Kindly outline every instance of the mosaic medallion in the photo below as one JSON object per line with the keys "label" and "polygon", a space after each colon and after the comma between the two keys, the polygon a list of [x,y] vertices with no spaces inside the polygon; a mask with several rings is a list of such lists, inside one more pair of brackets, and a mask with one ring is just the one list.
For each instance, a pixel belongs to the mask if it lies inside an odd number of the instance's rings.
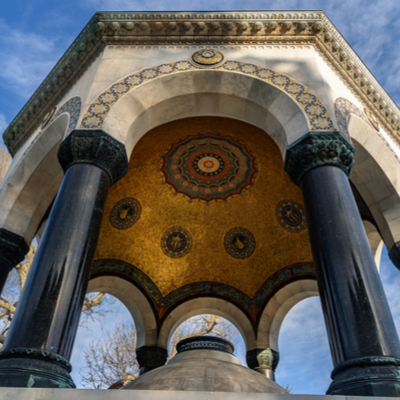
{"label": "mosaic medallion", "polygon": [[141,206],[138,200],[131,198],[124,198],[115,204],[111,212],[110,219],[113,226],[118,229],[126,229],[130,227],[137,221],[140,216],[141,212]]}
{"label": "mosaic medallion", "polygon": [[252,184],[256,171],[256,161],[246,145],[236,142],[232,137],[212,135],[189,136],[181,141],[172,144],[171,148],[163,157],[163,164],[161,169],[167,182],[179,193],[185,194],[191,199],[199,199],[207,201],[220,199],[224,200],[233,195],[241,193],[244,188]]}
{"label": "mosaic medallion", "polygon": [[173,258],[178,257],[182,257],[187,254],[190,249],[192,242],[188,232],[179,227],[173,227],[165,233],[161,241],[161,246],[165,254]]}
{"label": "mosaic medallion", "polygon": [[364,112],[368,119],[368,120],[373,127],[379,132],[380,130],[380,126],[376,118],[369,109],[365,108],[364,107]]}
{"label": "mosaic medallion", "polygon": [[211,49],[205,49],[197,51],[193,54],[192,59],[197,63],[203,65],[213,65],[218,63],[222,61],[223,59],[223,55],[221,52]]}
{"label": "mosaic medallion", "polygon": [[234,228],[227,232],[224,239],[224,244],[225,248],[229,255],[235,258],[241,259],[248,258],[254,252],[256,243],[253,235],[249,230],[242,228],[238,227]]}
{"label": "mosaic medallion", "polygon": [[45,116],[43,120],[41,125],[41,129],[44,129],[52,119],[56,111],[57,107],[53,107]]}
{"label": "mosaic medallion", "polygon": [[291,231],[298,231],[304,228],[305,224],[305,215],[303,210],[301,206],[295,202],[289,201],[284,201],[279,204],[277,208],[277,213],[278,219],[283,227]]}

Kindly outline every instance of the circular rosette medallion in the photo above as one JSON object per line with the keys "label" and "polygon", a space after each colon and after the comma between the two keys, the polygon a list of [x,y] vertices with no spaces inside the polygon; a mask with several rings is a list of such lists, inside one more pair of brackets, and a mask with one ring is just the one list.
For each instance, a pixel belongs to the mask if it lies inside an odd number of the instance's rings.
{"label": "circular rosette medallion", "polygon": [[164,252],[167,255],[174,258],[178,257],[182,257],[187,254],[190,249],[192,242],[188,232],[178,227],[173,227],[165,233],[161,241],[161,245]]}
{"label": "circular rosette medallion", "polygon": [[110,215],[111,223],[115,228],[120,229],[126,229],[130,227],[137,221],[140,216],[141,212],[141,206],[138,200],[131,198],[124,198],[115,204],[112,210]]}
{"label": "circular rosette medallion", "polygon": [[227,232],[224,239],[224,243],[226,251],[233,257],[236,258],[243,259],[248,257],[254,252],[256,243],[254,237],[252,233],[246,229],[238,227],[239,228],[234,228]]}
{"label": "circular rosette medallion", "polygon": [[364,112],[372,126],[379,132],[380,130],[380,126],[376,118],[369,109],[365,108],[364,107]]}
{"label": "circular rosette medallion", "polygon": [[181,141],[173,144],[170,149],[163,157],[162,171],[168,184],[172,186],[176,192],[187,195],[191,199],[201,199],[207,201],[220,199],[224,200],[235,194],[240,194],[244,188],[252,184],[256,171],[256,162],[246,145],[237,142],[230,137],[211,135],[189,136]]}
{"label": "circular rosette medallion", "polygon": [[289,201],[284,201],[279,204],[277,208],[277,213],[278,219],[282,226],[287,229],[291,231],[298,231],[304,228],[305,224],[305,215],[303,210],[301,206],[295,202]]}
{"label": "circular rosette medallion", "polygon": [[211,49],[205,49],[197,51],[193,54],[192,59],[197,63],[203,65],[213,65],[218,63],[222,61],[223,59],[223,55],[221,52]]}
{"label": "circular rosette medallion", "polygon": [[41,129],[44,129],[49,123],[53,117],[56,111],[57,107],[53,107],[45,116],[41,124]]}

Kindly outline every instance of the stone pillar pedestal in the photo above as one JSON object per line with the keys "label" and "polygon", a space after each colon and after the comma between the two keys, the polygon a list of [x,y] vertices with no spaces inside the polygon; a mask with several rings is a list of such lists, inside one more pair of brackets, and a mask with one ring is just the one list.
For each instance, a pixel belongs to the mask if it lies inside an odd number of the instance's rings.
{"label": "stone pillar pedestal", "polygon": [[285,168],[292,180],[301,187],[303,196],[310,239],[322,306],[328,334],[334,367],[332,374],[333,381],[327,393],[335,395],[400,397],[400,344],[382,285],[347,177],[353,164],[354,147],[338,132],[310,133],[287,149]]}
{"label": "stone pillar pedestal", "polygon": [[25,259],[25,255],[29,252],[29,247],[24,238],[21,236],[3,228],[0,228],[0,296],[2,292],[6,282],[8,276],[12,269]]}
{"label": "stone pillar pedestal", "polygon": [[167,349],[157,346],[143,346],[136,349],[136,357],[139,364],[140,368],[139,374],[141,375],[154,369],[163,366],[166,362],[168,357],[168,353]]}
{"label": "stone pillar pedestal", "polygon": [[72,132],[61,145],[58,154],[59,160],[65,172],[65,176],[51,212],[38,250],[32,265],[16,312],[0,356],[0,387],[23,387],[62,388],[75,387],[69,375],[71,368],[68,361],[70,357],[86,292],[102,220],[103,211],[110,185],[123,176],[127,170],[128,163],[124,146],[104,132],[92,130],[88,131],[77,130]]}

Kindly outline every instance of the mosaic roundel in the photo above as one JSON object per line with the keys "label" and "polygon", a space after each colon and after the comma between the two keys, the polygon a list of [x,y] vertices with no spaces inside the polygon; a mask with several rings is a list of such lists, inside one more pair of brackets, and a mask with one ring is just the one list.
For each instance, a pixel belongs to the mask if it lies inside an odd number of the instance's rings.
{"label": "mosaic roundel", "polygon": [[188,232],[179,227],[173,227],[165,233],[162,239],[161,244],[163,250],[165,254],[169,256],[174,258],[178,257],[182,257],[187,254],[191,247],[192,241],[190,237]]}
{"label": "mosaic roundel", "polygon": [[235,258],[242,259],[247,258],[252,255],[255,249],[256,244],[254,236],[251,232],[244,228],[236,227],[227,232],[224,239],[224,244],[225,248],[229,255]]}
{"label": "mosaic roundel", "polygon": [[211,49],[204,49],[199,51],[198,51],[193,54],[192,59],[197,63],[203,65],[213,65],[218,63],[222,61],[223,59],[223,55],[221,52]]}
{"label": "mosaic roundel", "polygon": [[45,128],[49,123],[52,119],[56,111],[57,107],[53,107],[45,116],[41,124],[41,129]]}
{"label": "mosaic roundel", "polygon": [[294,202],[288,201],[284,201],[278,205],[277,210],[278,218],[282,226],[287,229],[291,231],[297,231],[303,229],[305,225],[305,215],[303,210],[301,206]]}
{"label": "mosaic roundel", "polygon": [[172,186],[176,192],[187,195],[191,199],[199,199],[207,201],[220,199],[224,200],[233,195],[241,193],[245,187],[251,185],[257,171],[255,158],[250,152],[247,146],[237,142],[231,137],[206,134],[208,135],[189,136],[182,140],[173,144],[170,149],[163,157],[163,164],[161,169],[165,177],[166,182]]}
{"label": "mosaic roundel", "polygon": [[364,107],[364,112],[368,119],[371,125],[379,132],[380,130],[380,126],[376,118],[369,109],[365,108]]}
{"label": "mosaic roundel", "polygon": [[141,206],[138,200],[131,198],[124,198],[115,204],[111,212],[110,219],[113,226],[118,229],[126,229],[130,227],[137,221],[140,216],[141,212]]}

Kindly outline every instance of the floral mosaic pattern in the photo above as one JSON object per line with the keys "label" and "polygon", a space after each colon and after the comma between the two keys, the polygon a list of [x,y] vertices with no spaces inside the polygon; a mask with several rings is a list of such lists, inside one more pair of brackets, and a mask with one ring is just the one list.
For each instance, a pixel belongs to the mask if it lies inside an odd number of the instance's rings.
{"label": "floral mosaic pattern", "polygon": [[76,96],[69,100],[62,106],[60,108],[54,116],[53,119],[54,120],[59,116],[64,113],[66,112],[70,114],[70,119],[69,124],[66,135],[67,136],[75,129],[81,110],[81,105],[82,105],[80,97]]}
{"label": "floral mosaic pattern", "polygon": [[200,199],[208,202],[214,200],[224,200],[234,195],[240,194],[246,188],[252,184],[256,173],[256,161],[247,146],[236,141],[232,137],[211,135],[192,135],[172,144],[170,149],[163,156],[163,163],[161,170],[164,175],[166,183],[172,186],[176,192],[186,195],[191,199]]}
{"label": "floral mosaic pattern", "polygon": [[[229,60],[217,68],[217,70],[233,71],[250,75],[263,80],[273,85],[278,87],[292,97],[300,106],[305,111],[313,131],[333,129],[333,123],[326,109],[316,96],[311,93],[305,86],[284,75],[269,69],[252,64]],[[141,84],[164,75],[199,69],[186,60],[160,65],[152,68],[148,68],[122,79],[114,84],[104,92],[94,101],[85,114],[81,124],[82,128],[92,129],[101,128],[107,114],[120,97]]]}

